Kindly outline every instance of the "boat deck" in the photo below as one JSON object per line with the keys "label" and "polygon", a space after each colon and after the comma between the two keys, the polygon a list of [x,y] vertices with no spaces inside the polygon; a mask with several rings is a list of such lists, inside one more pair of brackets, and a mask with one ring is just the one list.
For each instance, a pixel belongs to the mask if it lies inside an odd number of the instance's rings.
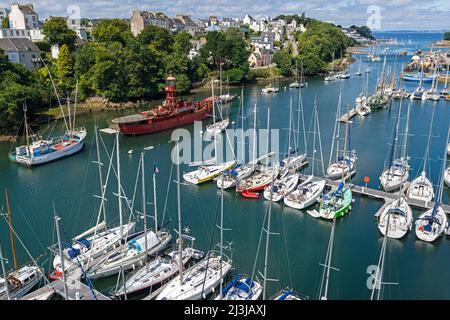
{"label": "boat deck", "polygon": [[[353,194],[360,196],[372,198],[383,201],[388,204],[396,199],[399,193],[392,193],[353,184],[350,183]],[[433,208],[435,203],[433,202],[426,202],[419,200],[406,198],[408,204],[412,207],[423,210],[428,210]],[[334,180],[326,179],[326,185],[328,188],[335,189],[339,186],[341,180]],[[445,213],[450,215],[450,205],[444,203],[442,206]],[[309,176],[305,174],[300,174],[300,180],[305,181]],[[318,180],[318,177],[314,177],[313,180]]]}

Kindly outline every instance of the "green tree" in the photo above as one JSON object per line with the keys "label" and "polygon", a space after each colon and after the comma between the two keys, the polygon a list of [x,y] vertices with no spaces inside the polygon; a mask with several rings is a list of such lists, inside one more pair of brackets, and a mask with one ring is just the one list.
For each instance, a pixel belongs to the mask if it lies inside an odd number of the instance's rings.
{"label": "green tree", "polygon": [[76,32],[68,28],[65,18],[55,17],[49,19],[43,24],[42,28],[42,32],[45,37],[45,41],[51,46],[57,44],[61,47],[64,45],[68,46],[70,50],[73,50],[75,46],[75,42],[77,37]]}
{"label": "green tree", "polygon": [[445,32],[443,38],[445,40],[450,40],[450,30],[449,32]]}
{"label": "green tree", "polygon": [[69,49],[67,45],[63,45],[60,49],[58,57],[56,64],[56,75],[58,79],[58,84],[61,90],[66,93],[70,90],[73,80],[73,61]]}
{"label": "green tree", "polygon": [[291,58],[288,53],[283,50],[278,50],[280,51],[275,52],[272,59],[272,62],[277,64],[277,66],[280,70],[282,75],[285,76],[290,76],[292,73],[292,69]]}
{"label": "green tree", "polygon": [[32,113],[41,103],[40,91],[39,87],[32,73],[20,64],[10,63],[7,57],[1,49],[0,52],[0,134],[17,134],[19,129],[19,125],[23,117],[23,104],[26,100],[28,110]]}
{"label": "green tree", "polygon": [[118,19],[113,19],[109,20],[103,20],[96,24],[92,32],[92,36],[95,41],[105,43],[118,42],[125,46],[133,37],[131,32],[129,23],[125,21]]}
{"label": "green tree", "polygon": [[171,50],[171,47],[174,41],[173,37],[169,31],[163,28],[151,25],[147,25],[143,30],[137,37],[137,39],[141,44],[147,45],[153,50],[157,52],[167,52]]}
{"label": "green tree", "polygon": [[184,54],[186,56],[188,55],[191,48],[191,44],[190,41],[192,37],[189,33],[183,32],[177,32],[173,38],[174,42],[172,46],[173,50],[174,51],[180,54]]}
{"label": "green tree", "polygon": [[2,21],[1,27],[6,29],[9,28],[9,17],[6,16]]}

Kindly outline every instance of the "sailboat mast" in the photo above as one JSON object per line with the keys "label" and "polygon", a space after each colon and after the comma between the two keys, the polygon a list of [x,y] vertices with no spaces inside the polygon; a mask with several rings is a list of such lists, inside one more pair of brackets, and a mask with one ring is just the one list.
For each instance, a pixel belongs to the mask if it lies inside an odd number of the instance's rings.
{"label": "sailboat mast", "polygon": [[267,112],[267,130],[268,134],[267,143],[267,151],[269,154],[270,150],[270,134],[269,136],[270,128],[270,107],[268,107]]}
{"label": "sailboat mast", "polygon": [[122,202],[121,183],[120,164],[119,143],[119,134],[117,131],[116,136],[116,143],[117,163],[117,171],[118,191],[118,195],[117,193],[118,198],[119,212],[120,232],[121,240],[123,237],[123,223]]}
{"label": "sailboat mast", "polygon": [[432,107],[432,113],[430,125],[428,135],[427,145],[425,153],[423,167],[422,172],[426,172],[426,168],[429,155],[429,149],[431,137],[432,130],[434,118],[435,112],[435,104],[433,104]]}
{"label": "sailboat mast", "polygon": [[158,221],[157,204],[156,186],[156,173],[154,168],[153,177],[153,193],[154,211],[155,232],[157,235],[158,231]]}
{"label": "sailboat mast", "polygon": [[287,156],[290,156],[291,152],[291,138],[292,120],[292,97],[290,98],[289,113],[289,124],[288,141],[288,152]]}
{"label": "sailboat mast", "polygon": [[270,240],[271,228],[271,212],[272,206],[273,190],[275,174],[275,170],[272,170],[272,181],[270,187],[270,192],[268,214],[268,222],[266,233],[266,242],[265,251],[264,270],[263,291],[263,300],[266,300],[267,287],[267,283],[268,261],[268,252]]}
{"label": "sailboat mast", "polygon": [[255,102],[253,113],[254,113],[253,134],[253,144],[252,148],[253,162],[253,171],[255,170],[256,150],[256,104]]}
{"label": "sailboat mast", "polygon": [[[223,269],[222,265],[223,247],[223,207],[224,201],[223,203],[224,197],[224,183],[222,183],[221,186],[221,209],[220,236],[220,284],[220,298],[224,297],[222,291],[223,287]],[[222,181],[224,181],[224,171],[222,171]]]}
{"label": "sailboat mast", "polygon": [[241,110],[241,118],[242,136],[241,147],[242,159],[242,163],[245,163],[245,144],[244,125],[244,100],[243,87],[241,90],[241,105],[242,103]]}
{"label": "sailboat mast", "polygon": [[328,298],[328,293],[329,283],[331,264],[332,255],[334,240],[335,227],[336,221],[336,216],[333,220],[332,231],[331,230],[330,241],[330,248],[329,248],[326,274],[325,287],[324,291],[324,295],[322,298],[322,299],[327,300]]}
{"label": "sailboat mast", "polygon": [[29,145],[29,131],[27,117],[27,109],[26,100],[23,105],[24,116],[24,120],[26,136],[26,141],[28,147]]}
{"label": "sailboat mast", "polygon": [[211,80],[211,86],[212,94],[211,98],[212,96],[213,110],[213,122],[215,125],[216,121],[215,110],[215,106],[214,89],[214,80]]}
{"label": "sailboat mast", "polygon": [[312,159],[312,176],[314,176],[315,168],[315,155],[316,137],[316,129],[317,129],[316,125],[317,105],[317,96],[314,103],[313,120],[314,118],[313,133],[313,140]]}
{"label": "sailboat mast", "polygon": [[[146,203],[146,199],[145,178],[145,173],[144,156],[144,152],[141,152],[141,168],[142,198],[142,212],[143,216],[144,232],[144,245],[145,255],[149,254],[148,253],[148,249],[147,230],[147,218]],[[148,264],[146,264],[146,268],[148,268]],[[155,235],[157,231],[155,228]]]}
{"label": "sailboat mast", "polygon": [[77,101],[78,89],[78,78],[76,81],[75,98],[74,97],[75,101],[73,115],[73,121],[71,133],[71,134],[73,138],[73,132],[75,128],[76,118]]}
{"label": "sailboat mast", "polygon": [[70,96],[67,96],[67,102],[68,114],[69,126],[68,131],[69,129],[69,134],[72,130],[72,123],[71,119],[70,102]]}
{"label": "sailboat mast", "polygon": [[64,262],[65,259],[63,254],[62,245],[60,234],[59,224],[60,218],[56,215],[56,211],[54,209],[54,216],[56,232],[57,236],[58,244],[59,255],[61,260],[62,276],[64,293],[65,300],[67,301],[69,300],[67,284],[66,279],[65,267]]}
{"label": "sailboat mast", "polygon": [[179,238],[178,242],[179,258],[180,284],[184,283],[183,282],[183,269],[182,252],[183,248],[182,233],[181,214],[180,191],[180,173],[179,152],[179,141],[177,138],[176,143],[177,165],[177,187],[178,217],[178,228]]}
{"label": "sailboat mast", "polygon": [[104,189],[102,171],[102,166],[99,149],[98,128],[97,126],[94,127],[95,133],[96,146],[97,160],[98,170],[99,174],[100,188],[100,193],[102,196],[102,200],[101,204],[103,213],[103,219],[107,230],[107,222],[106,207],[103,199],[104,193]]}
{"label": "sailboat mast", "polygon": [[[5,282],[6,282],[7,276],[6,270],[4,262],[3,252],[2,251],[2,247],[0,243],[0,262],[4,279],[5,279]],[[5,287],[4,285],[5,288],[7,300],[9,300],[11,299],[8,285],[5,283]]]}
{"label": "sailboat mast", "polygon": [[10,238],[12,251],[14,268],[15,272],[19,271],[18,270],[18,267],[16,253],[14,236],[12,228],[12,224],[11,213],[9,195],[7,189],[5,189],[5,193],[7,208],[8,221],[10,234]]}

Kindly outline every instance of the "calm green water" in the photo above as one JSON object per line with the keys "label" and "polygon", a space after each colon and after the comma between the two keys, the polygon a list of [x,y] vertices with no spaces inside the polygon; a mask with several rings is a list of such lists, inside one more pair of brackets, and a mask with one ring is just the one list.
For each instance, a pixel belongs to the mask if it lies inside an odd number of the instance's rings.
{"label": "calm green water", "polygon": [[[46,247],[54,241],[53,204],[62,220],[64,241],[95,224],[100,202],[93,196],[99,192],[97,168],[92,162],[96,158],[93,129],[96,120],[101,128],[119,114],[113,112],[78,116],[78,123],[89,130],[85,151],[62,161],[31,169],[8,162],[7,153],[11,146],[7,144],[0,144],[0,189],[8,188],[11,197],[14,227],[35,258],[47,252]],[[270,285],[269,294],[273,294],[280,288],[290,286],[313,298],[317,297],[322,270],[319,264],[324,261],[331,223],[315,220],[305,213],[274,203],[272,214],[272,230],[280,235],[271,237],[269,274],[280,281]],[[332,265],[341,271],[332,272],[329,297],[333,299],[368,299],[371,293],[367,288],[367,266],[377,263],[382,240],[373,215],[383,203],[356,196],[351,214],[337,222],[333,260]],[[450,262],[450,241],[443,238],[431,244],[418,241],[412,230],[402,241],[389,240],[384,281],[396,282],[400,285],[386,286],[383,295],[384,299],[449,299]],[[251,274],[254,262],[262,223],[268,204],[267,200],[243,200],[233,191],[225,191],[225,227],[233,229],[225,233],[225,242],[232,241],[234,271]],[[358,171],[353,181],[362,185],[363,176],[371,176],[370,187],[379,188],[378,177],[383,169],[393,124],[393,116],[397,107],[395,100],[390,110],[376,111],[364,119],[355,116],[351,131],[351,142],[358,155]],[[158,207],[161,217],[171,168],[170,155],[170,131],[141,137],[120,137],[123,184],[128,196],[132,197],[140,150],[147,145],[156,147],[146,155],[149,197],[151,188],[150,178],[153,162],[157,163],[161,172],[158,176]],[[357,66],[353,65],[351,79],[326,83],[321,79],[309,79],[307,87],[303,91],[306,124],[310,122],[314,97],[317,96],[325,163],[328,163],[335,114],[339,93],[342,92],[343,104],[353,104],[355,97],[362,91],[363,78],[352,76]],[[191,228],[191,234],[197,237],[196,246],[205,251],[209,248],[220,198],[216,184],[209,183],[199,186],[182,186],[182,205],[183,225]],[[267,107],[271,108],[271,128],[284,128],[288,127],[289,103],[292,94],[295,107],[297,103],[297,90],[283,88],[289,84],[281,82],[279,94],[271,96],[260,95],[262,85],[245,87],[245,114],[250,125],[253,105],[257,103],[259,125],[266,126]],[[432,102],[412,102],[411,107],[411,121],[409,150],[412,178],[418,174],[426,143]],[[436,103],[436,112],[430,156],[434,159],[442,158],[447,127],[450,121],[450,103],[442,101]],[[118,224],[117,201],[113,193],[116,189],[115,180],[108,184],[108,215],[110,224]],[[172,183],[165,220],[172,219],[168,229],[176,228],[176,187]],[[7,255],[11,256],[7,226],[3,220],[0,224],[0,238]],[[369,91],[373,91],[382,64],[371,64]],[[437,184],[441,161],[431,161],[431,179]],[[234,101],[229,110],[231,119],[238,122],[239,101]],[[116,278],[97,281],[96,286],[105,289],[113,285]],[[30,260],[24,250],[17,244],[20,263]],[[102,134],[106,147],[112,148],[114,136]],[[286,130],[280,130],[281,150],[285,148]],[[50,257],[46,255],[39,260],[48,270]],[[212,243],[216,245],[219,241],[217,228]],[[443,201],[449,201],[450,193],[446,188]],[[261,258],[256,269],[263,271]],[[399,58],[397,68],[407,58]],[[188,171],[189,167],[183,164],[182,171]],[[407,84],[407,89],[411,90],[416,86]],[[106,165],[106,152],[101,151]],[[63,131],[61,122],[56,130]],[[389,64],[393,64],[393,57],[388,59]],[[369,65],[363,62],[363,71]],[[130,156],[127,152],[131,149],[135,150]],[[5,204],[3,196],[0,203]]]}

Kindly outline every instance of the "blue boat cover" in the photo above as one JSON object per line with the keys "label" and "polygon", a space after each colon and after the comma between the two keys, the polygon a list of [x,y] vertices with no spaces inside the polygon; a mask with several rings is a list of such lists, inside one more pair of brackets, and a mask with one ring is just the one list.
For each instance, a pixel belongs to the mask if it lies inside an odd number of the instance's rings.
{"label": "blue boat cover", "polygon": [[228,174],[232,176],[232,177],[236,177],[238,174],[236,171],[232,170],[228,170],[223,173]]}
{"label": "blue boat cover", "polygon": [[249,293],[254,284],[253,280],[250,278],[245,278],[245,280],[237,283],[236,288],[237,288],[247,293]]}
{"label": "blue boat cover", "polygon": [[79,243],[88,249],[90,249],[90,244],[89,240],[88,240],[85,238],[81,238],[78,240],[78,244]]}
{"label": "blue boat cover", "polygon": [[406,216],[405,212],[402,210],[398,208],[392,208],[394,209],[390,209],[389,212],[390,213],[397,214],[402,216]]}
{"label": "blue boat cover", "polygon": [[130,249],[134,248],[139,251],[143,251],[142,250],[141,246],[137,243],[137,241],[133,239],[134,240],[131,240],[128,244],[128,248]]}
{"label": "blue boat cover", "polygon": [[75,248],[70,248],[68,251],[68,256],[72,259],[76,258],[80,253],[80,250]]}
{"label": "blue boat cover", "polygon": [[231,281],[226,284],[224,288],[223,286],[222,293],[224,297],[228,292],[239,280],[241,276],[241,274],[236,275]]}
{"label": "blue boat cover", "polygon": [[280,300],[285,300],[291,293],[291,291],[286,291],[277,299]]}

